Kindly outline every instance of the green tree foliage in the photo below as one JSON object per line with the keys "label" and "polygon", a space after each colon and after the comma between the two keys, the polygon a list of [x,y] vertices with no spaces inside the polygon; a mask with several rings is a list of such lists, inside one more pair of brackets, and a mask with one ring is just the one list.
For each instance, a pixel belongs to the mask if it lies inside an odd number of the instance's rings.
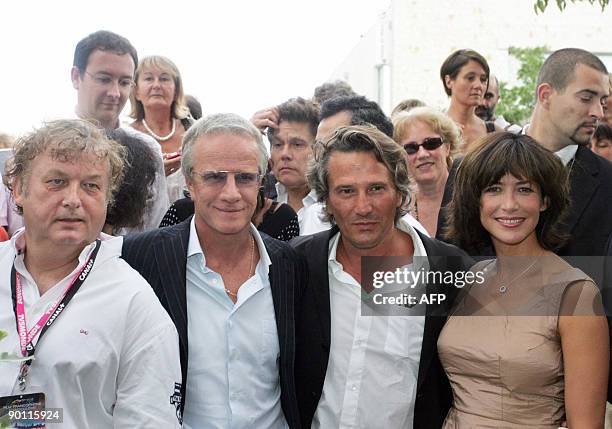
{"label": "green tree foliage", "polygon": [[499,86],[500,95],[501,99],[496,109],[496,114],[502,116],[511,123],[524,125],[529,119],[535,103],[535,93],[537,76],[549,49],[546,47],[524,48],[510,47],[508,50],[510,55],[514,57],[519,61],[520,65],[517,75],[517,84],[511,87],[506,82],[500,81]]}
{"label": "green tree foliage", "polygon": [[[534,5],[534,9],[536,13],[541,13],[545,11],[549,3],[549,0],[536,0]],[[610,0],[570,0],[572,3],[588,1],[592,6],[596,2],[601,6],[602,12],[608,5]],[[563,11],[567,5],[567,0],[556,0],[556,3],[559,9],[559,10]]]}

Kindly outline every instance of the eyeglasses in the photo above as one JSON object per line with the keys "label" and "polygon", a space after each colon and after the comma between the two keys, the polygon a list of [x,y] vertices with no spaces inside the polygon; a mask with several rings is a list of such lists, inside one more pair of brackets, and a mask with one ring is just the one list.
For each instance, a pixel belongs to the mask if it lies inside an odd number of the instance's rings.
{"label": "eyeglasses", "polygon": [[210,187],[221,187],[225,185],[229,174],[233,174],[236,186],[240,188],[250,188],[257,187],[262,177],[262,175],[258,173],[234,171],[204,171],[201,173],[193,173],[201,178],[203,185]]}
{"label": "eyeglasses", "polygon": [[84,72],[91,77],[95,84],[101,87],[108,87],[112,85],[116,81],[117,81],[119,88],[123,90],[128,90],[132,88],[135,84],[134,79],[126,77],[114,79],[111,75],[105,74],[92,74],[86,71]]}
{"label": "eyeglasses", "polygon": [[425,138],[421,144],[418,144],[414,142],[411,142],[404,145],[403,146],[407,154],[411,155],[417,153],[421,146],[428,151],[432,151],[440,147],[444,142],[441,137],[431,137],[429,138]]}

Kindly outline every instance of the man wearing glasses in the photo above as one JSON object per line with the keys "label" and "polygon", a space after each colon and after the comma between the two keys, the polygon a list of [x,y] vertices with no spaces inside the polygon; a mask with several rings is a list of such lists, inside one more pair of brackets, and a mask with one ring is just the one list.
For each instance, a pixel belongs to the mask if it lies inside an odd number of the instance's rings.
{"label": "man wearing glasses", "polygon": [[[108,31],[97,31],[80,40],[75,49],[71,78],[73,86],[77,91],[78,100],[75,112],[78,117],[92,122],[101,128],[110,129],[120,128],[119,116],[125,105],[134,84],[133,78],[138,59],[136,50],[126,38]],[[124,127],[125,131],[153,149],[156,154],[156,177],[152,187],[152,197],[145,213],[143,225],[140,230],[156,229],[170,204],[169,202],[160,146],[154,139],[129,127]],[[121,233],[128,233],[127,229]]]}
{"label": "man wearing glasses", "polygon": [[261,134],[250,122],[234,114],[215,114],[197,121],[183,137],[182,171],[195,205],[195,215],[181,224],[125,238],[122,256],[148,280],[174,321],[179,333],[184,395],[184,427],[282,428],[299,426],[294,379],[294,310],[300,300],[305,279],[305,264],[288,245],[261,234],[250,222],[257,205],[257,195],[268,160]]}

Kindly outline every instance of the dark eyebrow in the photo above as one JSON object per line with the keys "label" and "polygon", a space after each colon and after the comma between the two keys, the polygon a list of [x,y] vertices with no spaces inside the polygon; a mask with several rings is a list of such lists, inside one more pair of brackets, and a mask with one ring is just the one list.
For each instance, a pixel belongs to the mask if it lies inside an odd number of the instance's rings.
{"label": "dark eyebrow", "polygon": [[294,142],[307,143],[307,141],[301,138],[297,137],[291,137],[289,140],[289,142]]}
{"label": "dark eyebrow", "polygon": [[[596,91],[591,89],[584,89],[577,91],[576,95],[577,94],[584,93],[587,93],[594,96],[598,96],[600,94]],[[602,95],[605,96],[605,95],[606,94]]]}
{"label": "dark eyebrow", "polygon": [[268,138],[271,144],[273,141],[277,141],[283,143],[283,141],[274,133],[269,132],[268,134]]}

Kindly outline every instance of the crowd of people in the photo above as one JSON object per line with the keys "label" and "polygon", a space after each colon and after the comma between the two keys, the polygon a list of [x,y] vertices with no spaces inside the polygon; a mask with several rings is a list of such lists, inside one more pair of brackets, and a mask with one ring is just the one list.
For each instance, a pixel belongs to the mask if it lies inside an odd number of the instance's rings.
{"label": "crowd of people", "polygon": [[[41,424],[40,411],[59,409],[65,428],[446,428],[604,428],[607,401],[612,400],[609,315],[612,309],[612,77],[596,54],[570,47],[551,52],[538,73],[534,111],[528,125],[510,124],[494,112],[500,98],[498,82],[482,54],[469,49],[457,50],[441,63],[440,78],[450,106],[443,112],[417,99],[403,100],[388,117],[379,106],[339,80],[317,87],[312,98],[297,97],[254,113],[250,120],[229,112],[203,115],[197,99],[186,96],[180,72],[170,59],[160,56],[141,58],[126,37],[100,30],[77,42],[71,76],[78,97],[74,117],[51,121],[7,144],[12,153],[5,163],[0,198],[0,425]],[[121,124],[120,113],[129,98],[133,123]]]}

